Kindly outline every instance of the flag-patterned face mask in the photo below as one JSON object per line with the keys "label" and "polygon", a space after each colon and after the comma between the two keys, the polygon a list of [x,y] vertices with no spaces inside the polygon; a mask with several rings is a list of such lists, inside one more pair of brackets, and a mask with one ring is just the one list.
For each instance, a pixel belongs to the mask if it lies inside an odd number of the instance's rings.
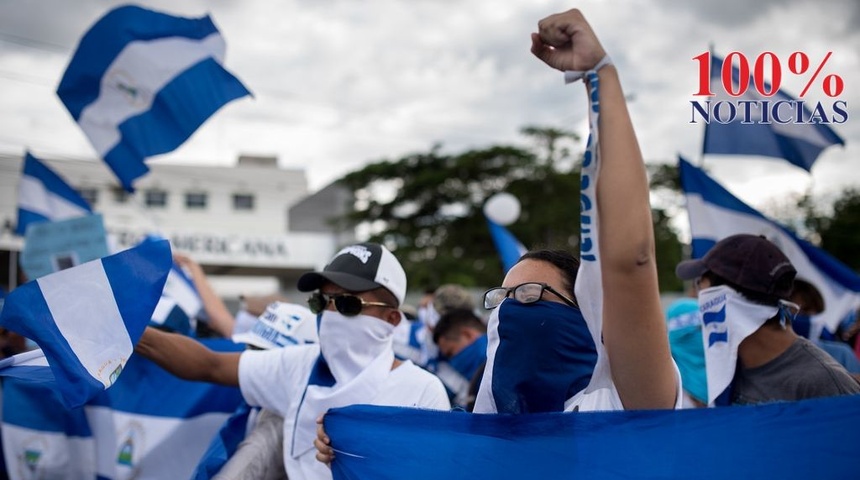
{"label": "flag-patterned face mask", "polygon": [[562,411],[566,401],[588,385],[597,359],[597,352],[591,335],[579,309],[557,302],[543,301],[527,304],[511,299],[506,299],[491,313],[490,328],[497,327],[498,336],[490,336],[491,342],[498,342],[495,352],[492,368],[492,392],[498,413],[528,413]]}

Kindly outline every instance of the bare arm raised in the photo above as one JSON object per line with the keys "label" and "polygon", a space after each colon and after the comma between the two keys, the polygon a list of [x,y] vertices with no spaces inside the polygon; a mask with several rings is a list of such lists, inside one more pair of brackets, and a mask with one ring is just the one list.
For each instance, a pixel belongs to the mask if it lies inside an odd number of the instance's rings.
{"label": "bare arm raised", "polygon": [[135,348],[135,353],[142,355],[177,377],[187,380],[208,382],[229,386],[239,386],[238,375],[240,353],[222,353],[212,351],[192,338],[177,334],[164,332],[148,326]]}
{"label": "bare arm raised", "polygon": [[[610,64],[598,70],[600,85],[600,107],[599,128],[601,168],[597,186],[597,207],[600,213],[600,249],[602,256],[601,271],[603,279],[603,338],[618,393],[626,409],[673,408],[678,388],[660,302],[647,177],[642,157],[626,105],[617,70]],[[532,34],[532,52],[551,67],[564,71],[570,70],[583,71],[593,68],[606,54],[598,39],[579,10],[574,9],[547,17],[539,22],[539,33]]]}

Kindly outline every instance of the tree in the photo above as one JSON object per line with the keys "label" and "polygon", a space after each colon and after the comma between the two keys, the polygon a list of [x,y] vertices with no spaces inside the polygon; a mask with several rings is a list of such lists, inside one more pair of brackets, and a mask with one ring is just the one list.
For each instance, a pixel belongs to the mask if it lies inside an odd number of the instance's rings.
{"label": "tree", "polygon": [[[550,128],[526,127],[522,131],[536,143],[532,148],[499,145],[457,153],[443,153],[441,146],[435,145],[427,152],[408,155],[394,161],[382,160],[347,175],[339,181],[355,193],[355,210],[339,220],[346,225],[362,225],[369,233],[368,240],[385,244],[397,254],[409,276],[410,285],[419,288],[451,282],[471,287],[499,285],[504,273],[482,211],[483,203],[493,194],[504,191],[515,195],[521,203],[521,216],[509,229],[526,247],[577,249],[579,238],[579,171],[572,154],[578,138],[572,133]],[[658,254],[669,261],[680,259],[680,246],[664,212],[655,213],[655,229],[659,229],[657,249],[671,252],[674,244],[678,252]],[[667,284],[674,288],[679,283],[672,274]]]}
{"label": "tree", "polygon": [[857,247],[857,239],[860,232],[860,191],[856,188],[848,188],[843,190],[838,198],[834,201],[831,215],[823,214],[816,208],[808,195],[798,203],[798,207],[807,213],[806,226],[816,233],[821,247],[856,271],[860,270],[860,251]]}

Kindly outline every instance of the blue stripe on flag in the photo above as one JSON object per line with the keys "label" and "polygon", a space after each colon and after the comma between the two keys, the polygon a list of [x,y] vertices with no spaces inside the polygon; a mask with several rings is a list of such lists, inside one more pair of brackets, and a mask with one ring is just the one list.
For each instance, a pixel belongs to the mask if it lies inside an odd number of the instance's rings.
{"label": "blue stripe on flag", "polygon": [[[783,159],[809,172],[822,151],[832,145],[844,145],[844,141],[825,123],[795,123],[793,115],[782,124],[771,117],[769,123],[759,123],[759,118],[753,118],[749,123],[742,123],[744,115],[743,108],[739,106],[736,120],[723,124],[712,117],[706,126],[703,147],[703,154],[758,155]],[[736,98],[716,96],[711,101],[712,105],[722,100],[733,102],[742,100],[755,102],[760,106],[762,101],[768,101],[771,106],[781,101],[794,103],[798,101],[781,89],[770,98],[764,98],[755,93],[752,86],[755,82],[748,78],[750,87],[743,96]],[[720,86],[723,60],[712,54],[711,67],[712,80]],[[739,82],[739,70],[732,65],[732,78],[736,89]],[[812,117],[812,112],[802,105],[803,117],[806,121]],[[755,116],[759,115],[761,107],[751,108]],[[765,82],[764,89],[771,92],[771,86]]]}
{"label": "blue stripe on flag", "polygon": [[130,190],[132,180],[147,173],[149,169],[140,159],[172,151],[184,142],[207,119],[228,102],[249,94],[239,80],[214,60],[210,58],[199,63],[175,78],[156,95],[150,110],[128,119],[118,126],[123,140],[104,155],[104,159],[116,173],[126,189]]}
{"label": "blue stripe on flag", "polygon": [[719,240],[728,236],[740,233],[763,235],[780,247],[798,271],[798,277],[812,283],[821,293],[825,301],[825,311],[820,315],[824,324],[833,331],[843,317],[860,303],[860,275],[825,251],[798,237],[787,228],[766,217],[734,196],[704,172],[684,159],[679,157],[679,167],[682,187],[687,197],[687,208],[690,219],[692,239],[692,258],[701,258]]}
{"label": "blue stripe on flag", "polygon": [[[233,413],[241,399],[241,394],[237,388],[183,380],[172,375],[150,361],[137,355],[133,355],[124,368],[123,374],[114,386],[92,400],[88,405],[107,406],[114,410],[156,417],[189,418],[213,412]],[[222,339],[201,341],[207,348],[222,352],[239,352],[244,350],[244,345]]]}
{"label": "blue stripe on flag", "polygon": [[[331,468],[335,480],[363,478],[426,480],[449,478],[523,479],[527,478],[680,479],[724,480],[730,478],[779,478],[784,479],[855,478],[856,464],[844,460],[855,456],[857,432],[860,428],[860,395],[755,406],[707,409],[594,412],[506,415],[485,415],[391,407],[355,406],[333,409],[325,417],[325,429],[337,454]],[[786,457],[786,439],[802,439],[803,454]]]}
{"label": "blue stripe on flag", "polygon": [[[48,432],[60,432],[70,436],[88,437],[92,435],[83,408],[66,409],[56,391],[49,385],[42,384],[14,378],[6,378],[3,382],[3,423]],[[39,401],[39,408],[35,408],[33,401]]]}
{"label": "blue stripe on flag", "polygon": [[[147,243],[123,252],[42,277],[19,287],[9,294],[0,313],[0,325],[33,340],[42,348],[57,382],[57,387],[68,407],[80,406],[112,384],[127,359],[148,322],[161,294],[172,259],[169,242],[162,241]],[[104,310],[106,306],[119,312],[121,322],[111,323],[110,312]],[[81,318],[95,319],[90,324],[68,325],[67,321],[75,321]],[[126,339],[128,351],[123,351],[124,346],[113,343],[122,338]],[[50,291],[52,301],[65,303],[50,305],[44,291]],[[108,285],[96,278],[100,270]]]}
{"label": "blue stripe on flag", "polygon": [[510,231],[501,225],[487,218],[488,227],[497,250],[505,273],[516,264],[520,257],[526,252],[526,248],[518,241]]}
{"label": "blue stripe on flag", "polygon": [[133,191],[134,180],[150,171],[144,162],[147,157],[171,151],[178,147],[208,118],[226,103],[251,93],[221,65],[225,49],[224,41],[209,17],[194,19],[180,18],[135,7],[120,7],[106,15],[84,36],[63,78],[57,92],[98,153],[113,170],[126,191]]}
{"label": "blue stripe on flag", "polygon": [[15,233],[19,235],[24,235],[29,224],[61,220],[78,216],[82,216],[92,213],[92,208],[80,194],[69,185],[57,174],[27,151],[24,160],[18,195],[18,218]]}

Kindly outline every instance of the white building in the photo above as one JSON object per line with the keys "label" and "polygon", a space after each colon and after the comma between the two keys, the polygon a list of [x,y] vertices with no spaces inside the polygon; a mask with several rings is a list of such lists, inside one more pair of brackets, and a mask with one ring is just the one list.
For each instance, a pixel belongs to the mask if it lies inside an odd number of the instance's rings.
{"label": "white building", "polygon": [[[305,271],[322,268],[339,246],[354,240],[353,231],[337,232],[331,225],[329,219],[344,212],[349,202],[349,193],[333,184],[310,197],[304,170],[278,168],[276,158],[242,156],[234,167],[175,165],[148,163],[151,172],[135,182],[136,194],[127,195],[106,165],[99,161],[39,158],[81,193],[97,213],[103,216],[105,227],[120,250],[134,245],[146,234],[157,234],[170,239],[174,251],[185,253],[202,265],[219,294],[230,300],[242,294],[264,294],[279,291],[300,302],[304,298],[294,288],[298,276]],[[22,157],[0,155],[0,217],[3,223],[0,238],[0,284],[8,290],[21,281],[15,276],[17,256],[24,244],[23,238],[12,234],[17,218],[17,188],[22,166]]]}

